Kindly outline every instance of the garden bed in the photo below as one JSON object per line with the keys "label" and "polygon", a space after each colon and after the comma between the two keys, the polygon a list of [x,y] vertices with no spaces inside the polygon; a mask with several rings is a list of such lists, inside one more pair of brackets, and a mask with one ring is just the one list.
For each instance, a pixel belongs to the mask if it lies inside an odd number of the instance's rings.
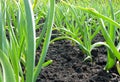
{"label": "garden bed", "polygon": [[[53,63],[47,67],[43,69],[38,79],[37,78],[37,82],[116,82],[120,81],[120,77],[117,72],[116,69],[116,67],[112,68],[108,73],[104,70],[102,69],[104,68],[106,64],[107,58],[106,48],[104,46],[97,48],[92,51],[93,60],[92,62],[88,61],[83,61],[86,56],[86,55],[81,52],[77,46],[72,46],[70,42],[71,41],[62,40],[61,41],[57,41],[53,44],[50,45],[46,59],[46,60],[51,59],[53,60]],[[94,42],[101,41],[103,41],[103,37],[102,39],[101,36],[97,36],[94,40]]]}
{"label": "garden bed", "polygon": [[[115,1],[109,0],[105,2],[104,0],[98,1],[93,0],[92,2],[87,0],[81,1],[73,0],[67,1],[69,0],[58,0],[57,2],[54,0],[45,0],[41,1],[35,0],[9,0],[3,1],[5,0],[0,0],[0,69],[0,82],[119,82],[120,80],[120,24],[119,19],[120,21],[120,13],[119,1]],[[107,71],[104,70],[109,70],[109,74]],[[117,70],[116,68],[117,65]]]}

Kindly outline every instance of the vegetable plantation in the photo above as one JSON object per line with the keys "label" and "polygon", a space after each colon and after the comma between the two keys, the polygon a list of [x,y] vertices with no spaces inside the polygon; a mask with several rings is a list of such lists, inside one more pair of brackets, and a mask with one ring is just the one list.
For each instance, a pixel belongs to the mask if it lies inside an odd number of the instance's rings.
{"label": "vegetable plantation", "polygon": [[0,82],[116,82],[120,81],[120,22],[120,0],[0,0]]}

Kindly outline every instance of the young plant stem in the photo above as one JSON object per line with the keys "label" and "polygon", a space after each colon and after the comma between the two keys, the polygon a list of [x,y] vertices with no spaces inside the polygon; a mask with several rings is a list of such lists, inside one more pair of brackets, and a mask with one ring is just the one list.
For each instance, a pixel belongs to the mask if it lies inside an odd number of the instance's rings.
{"label": "young plant stem", "polygon": [[52,27],[54,18],[55,6],[55,0],[50,0],[50,8],[48,14],[48,16],[47,20],[48,18],[47,25],[47,30],[46,35],[43,46],[41,56],[40,54],[40,59],[37,65],[37,66],[34,71],[34,80],[33,81],[35,82],[37,78],[37,77],[39,74],[42,68],[42,64],[44,63],[47,52],[50,41],[52,31]]}
{"label": "young plant stem", "polygon": [[35,65],[35,53],[36,47],[36,43],[35,39],[36,41],[35,34],[35,27],[34,16],[31,4],[30,5],[30,0],[24,0],[25,10],[26,14],[27,26],[26,30],[27,34],[26,32],[27,36],[27,47],[26,62],[26,82],[34,82],[33,78],[33,74]]}

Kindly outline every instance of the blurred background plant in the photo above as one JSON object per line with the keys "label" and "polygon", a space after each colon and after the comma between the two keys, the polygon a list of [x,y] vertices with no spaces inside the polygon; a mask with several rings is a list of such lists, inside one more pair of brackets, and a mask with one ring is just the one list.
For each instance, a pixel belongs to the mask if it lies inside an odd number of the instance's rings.
{"label": "blurred background plant", "polygon": [[[56,9],[55,20],[55,28],[52,30],[58,30],[60,33],[57,38],[54,39],[50,42],[53,42],[57,40],[66,39],[71,40],[71,44],[74,45],[77,43],[85,55],[86,53],[87,57],[86,56],[85,60],[90,58],[92,61],[92,56],[91,51],[96,47],[101,46],[103,45],[107,47],[107,63],[104,69],[108,71],[114,66],[116,62],[116,57],[119,61],[120,59],[120,55],[118,45],[119,47],[119,30],[120,26],[119,21],[119,6],[118,0],[114,1],[110,0],[108,0],[104,2],[104,0],[98,1],[97,2],[93,0],[93,1],[88,0],[86,1],[82,1],[76,0],[78,1],[68,0],[61,0],[61,1],[57,3]],[[99,34],[104,37],[105,41],[101,41],[93,43],[92,42],[95,37]]]}

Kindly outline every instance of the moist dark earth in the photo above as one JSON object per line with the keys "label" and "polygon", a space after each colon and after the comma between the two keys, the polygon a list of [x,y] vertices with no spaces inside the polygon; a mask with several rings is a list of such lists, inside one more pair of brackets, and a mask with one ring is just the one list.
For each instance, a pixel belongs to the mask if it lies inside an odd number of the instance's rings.
{"label": "moist dark earth", "polygon": [[[53,63],[42,70],[36,82],[119,82],[120,80],[120,78],[119,73],[118,75],[115,65],[109,72],[109,73],[104,70],[103,68],[105,67],[107,59],[107,55],[106,48],[104,46],[100,47],[97,48],[92,51],[92,56],[93,60],[92,62],[88,61],[84,61],[86,54],[83,54],[83,53],[76,44],[76,46],[71,45],[70,41],[64,40],[59,40],[61,41],[57,41],[51,44],[50,44],[46,59],[47,60],[51,59],[52,61],[53,59]],[[103,41],[103,37],[102,39],[101,36],[97,36],[94,40],[94,42],[101,41]],[[39,55],[39,50],[37,52]],[[38,61],[38,56],[37,59]]]}

